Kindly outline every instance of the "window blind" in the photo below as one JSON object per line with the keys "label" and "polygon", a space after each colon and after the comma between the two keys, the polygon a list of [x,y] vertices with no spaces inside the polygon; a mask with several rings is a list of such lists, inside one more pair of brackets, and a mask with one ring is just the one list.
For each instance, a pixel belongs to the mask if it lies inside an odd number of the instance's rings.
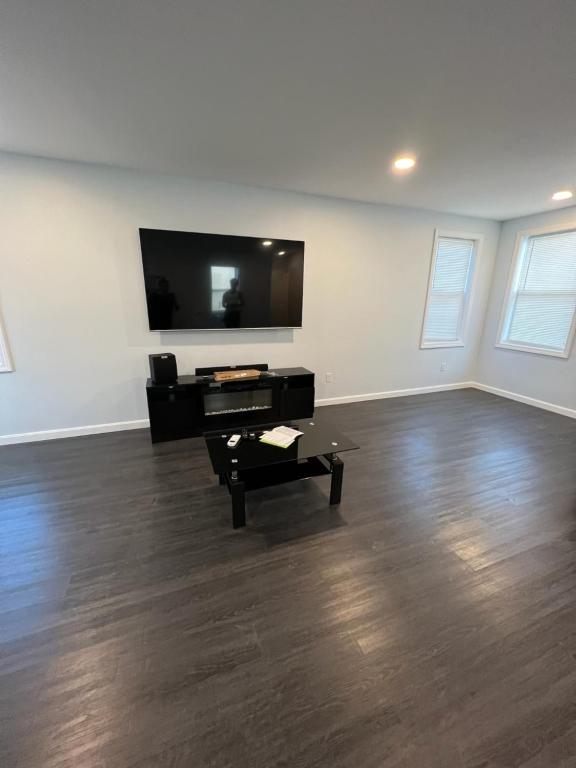
{"label": "window blind", "polygon": [[508,300],[507,315],[501,342],[510,344],[563,353],[567,351],[576,310],[576,230],[546,235],[530,236],[525,241],[519,257],[514,281]]}
{"label": "window blind", "polygon": [[422,342],[430,344],[461,341],[473,258],[475,246],[475,240],[461,238],[441,236],[437,239],[435,256],[425,317]]}

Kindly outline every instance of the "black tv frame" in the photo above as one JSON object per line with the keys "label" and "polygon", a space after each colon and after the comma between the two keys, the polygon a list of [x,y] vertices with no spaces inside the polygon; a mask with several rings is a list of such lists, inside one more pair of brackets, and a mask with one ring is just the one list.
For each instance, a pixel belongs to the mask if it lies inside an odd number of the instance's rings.
{"label": "black tv frame", "polygon": [[[231,234],[221,233],[212,233],[184,230],[174,230],[140,227],[139,234],[142,269],[144,281],[144,288],[146,299],[146,314],[148,321],[148,331],[155,333],[178,333],[224,331],[270,331],[302,329],[303,325],[304,273],[304,261],[305,241],[276,237]],[[281,325],[275,326],[269,325],[226,327],[216,327],[204,326],[169,328],[151,328],[146,285],[147,277],[144,252],[142,250],[142,233],[148,231],[209,236],[228,238],[248,239],[264,241],[269,240],[279,244],[283,242],[302,243],[302,280],[300,302],[300,323],[296,325]]]}

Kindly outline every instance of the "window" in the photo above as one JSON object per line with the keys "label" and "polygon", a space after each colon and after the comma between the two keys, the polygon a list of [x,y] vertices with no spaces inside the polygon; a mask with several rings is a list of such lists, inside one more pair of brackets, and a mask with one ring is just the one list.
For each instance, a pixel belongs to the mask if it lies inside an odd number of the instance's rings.
{"label": "window", "polygon": [[515,257],[503,310],[497,346],[523,351],[562,357],[568,357],[575,330],[576,318],[576,231],[519,233]]}
{"label": "window", "polygon": [[213,314],[223,310],[222,299],[225,292],[230,289],[230,281],[234,279],[238,279],[239,273],[239,268],[227,266],[211,266],[211,310]]}
{"label": "window", "polygon": [[477,235],[468,235],[436,232],[434,243],[430,276],[421,342],[421,348],[464,346],[464,335],[469,305],[475,262],[481,237]]}
{"label": "window", "polygon": [[0,317],[0,373],[12,371],[13,369],[12,363],[8,346],[7,339],[3,324],[1,314]]}

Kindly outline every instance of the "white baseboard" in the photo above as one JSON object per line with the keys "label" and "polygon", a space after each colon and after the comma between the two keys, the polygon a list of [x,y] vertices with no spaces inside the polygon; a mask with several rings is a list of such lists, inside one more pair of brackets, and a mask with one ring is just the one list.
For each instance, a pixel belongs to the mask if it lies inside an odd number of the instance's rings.
{"label": "white baseboard", "polygon": [[[142,420],[127,421],[93,425],[38,431],[0,436],[0,446],[65,438],[136,429],[149,428],[149,419],[141,419]],[[475,386],[468,382],[390,391],[321,399],[315,402],[316,406],[332,405],[365,401],[378,399],[400,397],[458,389]]]}
{"label": "white baseboard", "polygon": [[326,406],[382,399],[402,397],[467,388],[471,388],[475,385],[471,382],[460,382],[449,384],[396,390],[392,390],[380,392],[320,399],[315,401],[315,406]]}
{"label": "white baseboard", "polygon": [[[472,381],[430,386],[363,394],[320,399],[315,402],[316,406],[326,406],[382,399],[402,397],[468,388],[473,388],[572,418],[576,418],[576,410],[504,390],[477,382]],[[0,436],[0,446],[7,445],[97,434],[136,429],[149,428],[149,419],[136,420],[32,432]]]}
{"label": "white baseboard", "polygon": [[145,428],[149,427],[149,419],[142,419],[140,420],[127,421],[93,425],[49,430],[5,435],[0,437],[0,446],[20,443],[33,442],[105,433]]}
{"label": "white baseboard", "polygon": [[576,418],[576,410],[516,393],[501,389],[488,385],[477,382],[471,382],[470,386],[476,389],[484,391],[498,396],[516,401],[535,407],[549,411],[572,418]]}

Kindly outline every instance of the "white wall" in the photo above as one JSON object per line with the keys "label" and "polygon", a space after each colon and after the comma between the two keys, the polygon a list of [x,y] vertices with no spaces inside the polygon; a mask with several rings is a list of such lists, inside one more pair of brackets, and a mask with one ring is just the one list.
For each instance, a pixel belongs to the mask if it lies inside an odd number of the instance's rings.
{"label": "white wall", "polygon": [[[149,352],[175,351],[180,373],[192,372],[196,365],[267,362],[274,366],[303,365],[317,372],[318,397],[326,398],[469,381],[473,372],[500,225],[483,220],[258,189],[0,154],[0,300],[16,367],[15,372],[0,374],[0,435],[139,420],[147,417],[144,389]],[[303,330],[155,333],[148,332],[138,236],[138,227],[194,230],[306,240]],[[484,234],[468,343],[465,349],[419,350],[419,340],[435,226]],[[335,384],[324,384],[324,372],[335,372]],[[441,374],[440,361],[448,361],[448,370]]]}
{"label": "white wall", "polygon": [[567,359],[495,348],[501,311],[505,295],[514,252],[517,232],[540,227],[576,227],[576,207],[570,207],[554,212],[526,217],[505,222],[502,229],[483,335],[479,351],[476,373],[476,380],[483,384],[567,409],[576,410],[576,350],[572,349],[571,356]]}

